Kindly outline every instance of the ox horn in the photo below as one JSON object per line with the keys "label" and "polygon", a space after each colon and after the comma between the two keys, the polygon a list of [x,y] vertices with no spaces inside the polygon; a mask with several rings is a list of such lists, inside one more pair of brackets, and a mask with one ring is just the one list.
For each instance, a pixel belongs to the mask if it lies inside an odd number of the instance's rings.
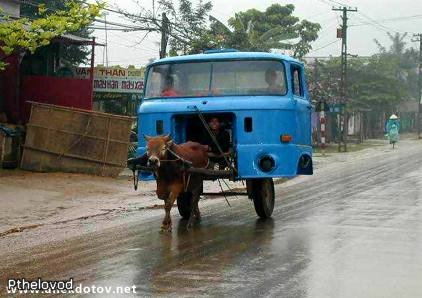
{"label": "ox horn", "polygon": [[144,134],[143,136],[146,141],[149,141],[152,137]]}

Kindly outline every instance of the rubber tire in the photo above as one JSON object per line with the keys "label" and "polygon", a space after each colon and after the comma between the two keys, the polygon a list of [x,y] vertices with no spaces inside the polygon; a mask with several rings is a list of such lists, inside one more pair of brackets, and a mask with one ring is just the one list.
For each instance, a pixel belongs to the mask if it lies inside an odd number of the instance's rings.
{"label": "rubber tire", "polygon": [[270,218],[273,212],[274,206],[275,197],[274,184],[272,178],[265,178],[261,179],[247,179],[247,189],[249,198],[253,200],[255,210],[257,215],[261,218],[265,219]]}
{"label": "rubber tire", "polygon": [[190,218],[192,206],[191,205],[192,193],[188,192],[184,192],[180,194],[177,200],[177,205],[179,213],[182,217],[182,218],[187,220],[188,219]]}

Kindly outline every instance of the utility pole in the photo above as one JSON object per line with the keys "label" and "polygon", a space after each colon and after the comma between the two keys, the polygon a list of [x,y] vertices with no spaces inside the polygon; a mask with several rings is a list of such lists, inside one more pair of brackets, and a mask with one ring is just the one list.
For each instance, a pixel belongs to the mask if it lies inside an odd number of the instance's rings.
{"label": "utility pole", "polygon": [[166,15],[167,14],[163,12],[162,14],[161,33],[161,39],[159,56],[160,58],[161,59],[166,57],[167,45],[169,37],[169,29],[170,31],[169,24],[169,20]]}
{"label": "utility pole", "polygon": [[[342,39],[341,62],[341,102],[343,105],[342,111],[343,109],[343,132],[339,139],[339,144],[338,149],[340,153],[342,150],[341,147],[344,146],[342,151],[346,152],[347,150],[348,124],[348,116],[346,108],[347,104],[348,97],[347,90],[347,55],[348,57],[347,48],[347,23],[348,19],[347,14],[349,12],[357,12],[357,8],[353,9],[349,7],[333,7],[332,10],[335,11],[342,11],[342,20],[343,22],[341,28],[337,32],[337,37]],[[341,128],[341,122],[340,125]]]}
{"label": "utility pole", "polygon": [[107,19],[107,13],[105,13],[104,16],[104,20],[105,38],[105,48],[103,52],[103,65],[104,63],[104,55],[105,57],[105,66],[108,67],[108,61],[109,63],[108,54],[108,36]]}
{"label": "utility pole", "polygon": [[417,127],[418,139],[421,139],[421,113],[422,107],[421,109],[422,89],[422,33],[418,33],[420,34],[414,34],[414,37],[417,37],[411,41],[418,41],[419,43],[419,57],[418,76],[418,104],[417,123]]}

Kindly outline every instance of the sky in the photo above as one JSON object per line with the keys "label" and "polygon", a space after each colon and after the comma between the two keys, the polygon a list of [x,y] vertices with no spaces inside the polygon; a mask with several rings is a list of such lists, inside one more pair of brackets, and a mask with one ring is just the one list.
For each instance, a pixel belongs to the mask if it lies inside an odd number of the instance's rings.
{"label": "sky", "polygon": [[[322,27],[319,33],[319,38],[312,44],[313,50],[306,56],[339,56],[341,51],[341,40],[336,38],[336,29],[341,22],[340,11],[332,11],[332,7],[342,4],[358,9],[358,12],[349,12],[348,49],[349,53],[354,55],[367,56],[378,52],[378,48],[374,41],[375,38],[388,48],[391,44],[386,32],[398,32],[402,34],[408,32],[406,39],[407,46],[418,47],[418,43],[411,41],[414,33],[422,32],[422,1],[418,0],[294,0],[287,1],[283,0],[276,1],[259,0],[212,0],[213,8],[211,14],[227,25],[227,20],[237,12],[253,8],[263,11],[272,4],[277,3],[283,5],[292,3],[295,7],[294,16],[314,22],[319,23]],[[156,33],[150,33],[145,38],[145,32],[131,32],[107,31],[107,52],[103,46],[96,49],[96,64],[106,64],[108,55],[108,66],[117,65],[125,66],[129,65],[142,66],[158,58],[160,36]],[[109,7],[114,8],[119,7],[133,13],[140,11],[141,6],[148,9],[152,6],[153,0],[107,0]],[[130,22],[122,16],[109,11],[106,16],[107,21],[130,24]],[[105,44],[106,39],[104,30],[95,30],[94,34],[99,42]],[[95,25],[104,27],[104,24],[99,23]],[[195,4],[198,0],[192,0]]]}

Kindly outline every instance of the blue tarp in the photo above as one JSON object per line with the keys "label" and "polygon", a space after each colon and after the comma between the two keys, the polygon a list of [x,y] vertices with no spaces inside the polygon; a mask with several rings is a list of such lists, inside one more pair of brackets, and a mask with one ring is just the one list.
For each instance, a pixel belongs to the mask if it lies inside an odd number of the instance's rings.
{"label": "blue tarp", "polygon": [[21,130],[19,128],[13,129],[4,125],[0,124],[0,131],[4,133],[7,136],[12,137],[19,136],[21,134]]}

